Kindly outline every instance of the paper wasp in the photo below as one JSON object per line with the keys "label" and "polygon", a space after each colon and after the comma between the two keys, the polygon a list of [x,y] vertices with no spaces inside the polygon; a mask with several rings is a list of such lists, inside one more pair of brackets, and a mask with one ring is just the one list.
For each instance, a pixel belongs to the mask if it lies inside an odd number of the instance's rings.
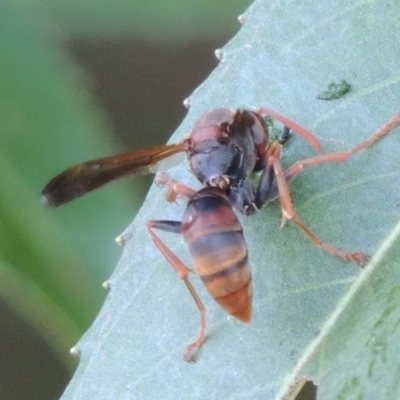
{"label": "paper wasp", "polygon": [[[317,138],[308,131],[290,120],[268,109],[260,108],[256,111],[244,110],[232,110],[221,108],[210,111],[197,120],[191,132],[181,142],[90,161],[69,168],[51,180],[42,191],[42,203],[51,206],[58,206],[81,196],[115,179],[132,174],[162,171],[166,168],[164,163],[179,153],[186,153],[192,171],[202,185],[202,189],[195,191],[162,175],[157,176],[157,182],[169,186],[167,199],[173,201],[179,194],[189,199],[182,221],[171,221],[153,220],[147,222],[147,229],[150,237],[184,282],[193,297],[201,315],[200,332],[196,341],[187,347],[184,353],[185,360],[190,360],[193,351],[201,346],[205,339],[206,322],[205,317],[205,308],[187,277],[190,271],[160,239],[153,230],[157,229],[182,234],[194,263],[194,272],[199,275],[212,297],[230,314],[244,322],[250,322],[252,297],[251,276],[247,254],[247,248],[241,226],[235,214],[234,209],[245,215],[250,215],[272,200],[279,198],[282,212],[282,226],[289,220],[293,221],[315,245],[335,256],[363,265],[369,260],[363,253],[349,253],[325,243],[312,233],[297,215],[292,203],[288,185],[306,166],[335,162],[345,162],[351,155],[371,145],[400,124],[400,115],[397,114],[365,140],[348,151],[321,155],[299,161],[284,171],[280,162],[280,143],[276,141],[269,142],[268,127],[264,118],[272,117],[285,125],[283,141],[287,138],[289,129],[304,137],[318,152],[321,147]],[[249,180],[250,174],[261,170],[261,176],[255,188]]]}

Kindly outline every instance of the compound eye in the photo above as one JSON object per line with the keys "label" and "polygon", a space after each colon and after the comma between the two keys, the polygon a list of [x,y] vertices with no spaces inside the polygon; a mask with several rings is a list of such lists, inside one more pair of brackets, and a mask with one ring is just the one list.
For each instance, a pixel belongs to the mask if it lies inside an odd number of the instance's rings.
{"label": "compound eye", "polygon": [[264,119],[260,117],[256,114],[254,114],[254,123],[251,128],[254,140],[256,144],[257,145],[261,144],[264,145],[268,142],[269,138],[269,132],[268,127]]}
{"label": "compound eye", "polygon": [[190,138],[193,145],[200,144],[198,143],[203,143],[210,140],[217,140],[227,135],[225,133],[220,127],[216,126],[208,126],[210,127],[206,127],[195,130],[191,133]]}

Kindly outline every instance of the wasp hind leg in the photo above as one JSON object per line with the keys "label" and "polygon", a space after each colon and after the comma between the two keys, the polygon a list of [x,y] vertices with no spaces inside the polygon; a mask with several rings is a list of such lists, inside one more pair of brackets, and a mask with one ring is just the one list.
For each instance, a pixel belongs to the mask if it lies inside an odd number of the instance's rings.
{"label": "wasp hind leg", "polygon": [[206,338],[205,333],[207,324],[205,314],[206,314],[206,310],[195,289],[189,280],[189,274],[191,271],[165,244],[157,235],[153,230],[156,229],[173,233],[181,233],[181,222],[177,221],[151,220],[147,222],[147,230],[150,237],[157,247],[167,260],[178,275],[183,281],[189,291],[195,302],[200,314],[200,328],[198,336],[195,341],[187,346],[183,353],[184,361],[192,361],[193,352],[201,347]]}

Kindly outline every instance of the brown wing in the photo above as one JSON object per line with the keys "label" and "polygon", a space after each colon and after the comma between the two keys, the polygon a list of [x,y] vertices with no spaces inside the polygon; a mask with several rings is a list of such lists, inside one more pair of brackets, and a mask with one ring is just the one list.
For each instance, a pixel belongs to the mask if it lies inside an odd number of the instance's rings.
{"label": "brown wing", "polygon": [[181,159],[177,160],[174,156],[187,150],[189,145],[184,141],[178,144],[164,145],[148,149],[140,150],[114,156],[102,158],[82,163],[69,168],[52,179],[45,187],[42,192],[42,204],[55,207],[73,200],[116,179],[133,174],[154,173],[168,168],[179,163]]}

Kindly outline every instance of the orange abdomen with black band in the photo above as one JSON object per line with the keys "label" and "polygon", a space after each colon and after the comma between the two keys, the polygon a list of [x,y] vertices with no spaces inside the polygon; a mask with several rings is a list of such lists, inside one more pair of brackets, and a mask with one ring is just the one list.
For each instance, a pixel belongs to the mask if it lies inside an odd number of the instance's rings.
{"label": "orange abdomen with black band", "polygon": [[241,225],[236,216],[227,198],[217,188],[206,188],[194,195],[190,200],[183,217],[181,230],[190,253],[196,274],[200,276],[208,292],[218,303],[223,308],[234,317],[244,322],[249,322],[251,318],[252,288],[251,281],[251,272],[248,263],[248,257],[247,248]]}

